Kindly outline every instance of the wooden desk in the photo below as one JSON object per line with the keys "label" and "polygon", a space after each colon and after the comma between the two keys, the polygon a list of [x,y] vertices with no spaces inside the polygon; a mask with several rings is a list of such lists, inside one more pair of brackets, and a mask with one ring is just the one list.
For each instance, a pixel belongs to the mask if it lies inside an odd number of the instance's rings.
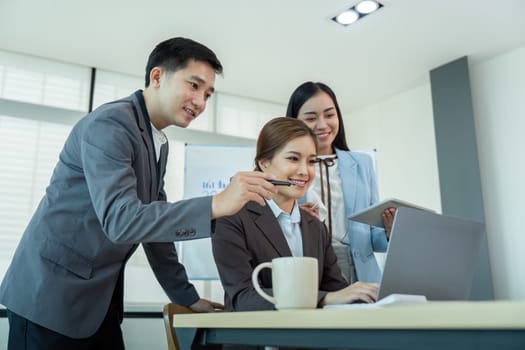
{"label": "wooden desk", "polygon": [[358,308],[354,309],[324,310],[270,311],[174,315],[174,326],[182,349],[206,349],[209,344],[233,344],[283,346],[310,348],[324,348],[390,349],[481,350],[497,350],[504,349],[525,350],[525,301],[491,301],[489,302],[432,302],[417,304],[394,305],[371,309]]}

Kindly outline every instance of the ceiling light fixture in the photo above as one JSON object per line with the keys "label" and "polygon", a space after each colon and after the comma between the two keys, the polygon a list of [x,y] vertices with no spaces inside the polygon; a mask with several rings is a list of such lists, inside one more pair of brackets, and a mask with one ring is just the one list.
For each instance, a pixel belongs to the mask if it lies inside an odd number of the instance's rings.
{"label": "ceiling light fixture", "polygon": [[348,10],[343,12],[336,17],[336,21],[341,24],[344,25],[348,25],[353,23],[359,19],[360,15],[354,10]]}
{"label": "ceiling light fixture", "polygon": [[355,8],[359,13],[364,14],[369,14],[375,11],[379,8],[379,3],[375,1],[371,0],[364,0],[366,1],[362,1],[355,6]]}
{"label": "ceiling light fixture", "polygon": [[332,18],[333,21],[342,25],[347,26],[368,15],[378,10],[384,6],[384,5],[374,0],[364,0],[345,10]]}

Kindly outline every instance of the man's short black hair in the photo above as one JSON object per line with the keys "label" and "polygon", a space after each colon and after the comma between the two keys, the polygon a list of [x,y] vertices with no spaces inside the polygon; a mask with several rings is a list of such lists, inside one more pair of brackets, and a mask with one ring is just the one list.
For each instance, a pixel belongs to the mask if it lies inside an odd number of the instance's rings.
{"label": "man's short black hair", "polygon": [[223,69],[222,65],[212,50],[205,46],[197,42],[190,39],[177,37],[160,42],[151,53],[146,66],[145,83],[145,87],[148,87],[150,83],[150,72],[155,67],[161,67],[167,71],[174,72],[180,69],[184,69],[190,60],[206,62],[214,69],[217,74],[221,74]]}

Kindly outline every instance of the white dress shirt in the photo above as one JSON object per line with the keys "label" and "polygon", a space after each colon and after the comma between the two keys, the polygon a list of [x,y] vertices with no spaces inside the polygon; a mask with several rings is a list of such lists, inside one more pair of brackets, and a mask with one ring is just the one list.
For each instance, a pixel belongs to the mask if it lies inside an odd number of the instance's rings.
{"label": "white dress shirt", "polygon": [[[333,165],[328,167],[331,199],[331,218],[325,218],[332,221],[332,244],[337,245],[349,245],[349,239],[347,229],[347,221],[345,215],[345,207],[344,203],[342,183],[338,165],[338,161],[336,158]],[[315,177],[310,187],[307,192],[306,197],[308,202],[318,203],[321,196],[321,185],[319,169],[316,169]],[[323,172],[323,182],[325,198],[322,200],[325,204],[328,199],[327,193],[328,191],[328,187],[326,183],[327,176],[326,169],[323,165],[320,170]],[[325,208],[329,205],[326,204],[322,207],[324,216],[322,219],[328,215]],[[333,157],[336,155],[326,156],[329,157]],[[321,158],[324,156],[318,156]]]}
{"label": "white dress shirt", "polygon": [[276,217],[283,232],[293,257],[299,257],[303,256],[303,250],[302,233],[300,225],[300,220],[301,220],[299,208],[296,201],[294,204],[291,214],[287,213],[280,208],[273,200],[266,200],[267,203],[275,216]]}
{"label": "white dress shirt", "polygon": [[160,156],[160,152],[162,145],[166,143],[167,142],[167,138],[163,132],[159,130],[158,131],[152,123],[151,124],[153,141],[154,143],[156,157],[156,161],[159,162]]}

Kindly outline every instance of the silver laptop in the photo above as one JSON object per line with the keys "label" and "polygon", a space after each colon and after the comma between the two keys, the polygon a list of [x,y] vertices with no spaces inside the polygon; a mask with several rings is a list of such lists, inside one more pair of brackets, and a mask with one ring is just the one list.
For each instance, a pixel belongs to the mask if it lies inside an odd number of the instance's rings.
{"label": "silver laptop", "polygon": [[378,300],[391,294],[413,294],[426,296],[427,300],[468,300],[480,250],[481,242],[485,227],[483,223],[475,221],[447,216],[411,208],[401,207],[397,209],[393,225],[383,273],[378,295]]}

